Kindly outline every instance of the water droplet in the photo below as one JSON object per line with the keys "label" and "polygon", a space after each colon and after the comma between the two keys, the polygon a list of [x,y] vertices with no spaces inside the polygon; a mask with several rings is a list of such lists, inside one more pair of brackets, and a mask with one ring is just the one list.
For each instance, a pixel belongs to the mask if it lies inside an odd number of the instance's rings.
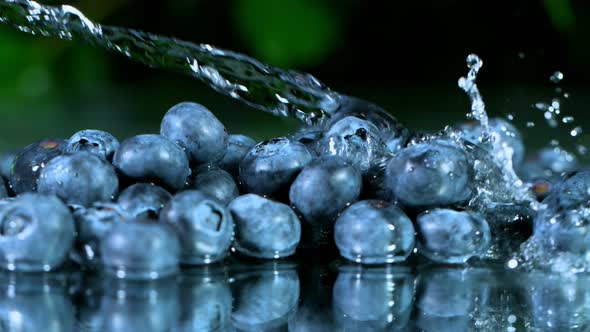
{"label": "water droplet", "polygon": [[570,131],[570,135],[573,137],[575,137],[581,134],[582,132],[582,128],[578,126],[579,127],[576,127]]}
{"label": "water droplet", "polygon": [[568,123],[572,123],[574,121],[574,117],[572,116],[566,116],[562,118],[562,122],[567,124]]}
{"label": "water droplet", "polygon": [[562,72],[558,71],[555,71],[550,77],[550,81],[555,84],[558,84],[563,80],[564,76]]}
{"label": "water droplet", "polygon": [[526,126],[527,128],[531,128],[535,127],[535,123],[531,121],[527,121],[529,122],[526,122]]}
{"label": "water droplet", "polygon": [[513,258],[509,260],[507,264],[509,269],[515,269],[518,265],[518,261],[514,258]]}

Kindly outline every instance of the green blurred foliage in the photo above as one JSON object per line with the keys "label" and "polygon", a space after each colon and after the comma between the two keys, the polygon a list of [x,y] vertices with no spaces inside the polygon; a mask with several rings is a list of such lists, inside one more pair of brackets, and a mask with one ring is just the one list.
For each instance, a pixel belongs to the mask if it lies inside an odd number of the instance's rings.
{"label": "green blurred foliage", "polygon": [[544,4],[548,15],[554,27],[558,30],[562,32],[570,32],[574,29],[575,23],[575,17],[573,9],[571,5],[570,0],[544,0]]}
{"label": "green blurred foliage", "polygon": [[318,65],[342,42],[341,38],[342,14],[327,6],[325,2],[310,0],[236,0],[233,8],[236,25],[236,31],[252,50],[254,56],[264,61],[279,66],[290,67]]}

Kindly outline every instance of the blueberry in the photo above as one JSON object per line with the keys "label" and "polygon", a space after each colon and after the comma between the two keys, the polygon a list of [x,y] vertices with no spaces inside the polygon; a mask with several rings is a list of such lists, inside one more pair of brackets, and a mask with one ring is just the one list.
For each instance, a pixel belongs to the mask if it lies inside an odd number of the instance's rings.
{"label": "blueberry", "polygon": [[173,197],[160,213],[160,221],[171,225],[175,230],[180,240],[181,249],[180,262],[188,265],[207,264],[221,260],[225,257],[233,239],[233,221],[231,215],[225,206],[216,200],[198,191],[191,190],[181,192]]}
{"label": "blueberry", "polygon": [[95,331],[123,332],[134,331],[172,331],[178,318],[179,308],[178,300],[179,296],[178,286],[174,279],[148,280],[120,280],[109,278],[104,283],[105,293],[101,300],[100,307],[101,320],[97,325],[101,326]]}
{"label": "blueberry", "polygon": [[46,139],[31,144],[18,153],[14,159],[11,166],[10,177],[10,185],[15,194],[20,194],[26,192],[37,191],[37,180],[41,171],[51,159],[61,154],[63,150],[64,141],[60,139]]}
{"label": "blueberry", "polygon": [[379,129],[369,121],[350,116],[342,119],[331,126],[324,134],[324,136],[318,144],[317,149],[319,155],[333,155],[341,157],[359,168],[364,174],[372,167],[380,163],[388,154],[388,149],[381,137]]}
{"label": "blueberry", "polygon": [[491,240],[490,228],[486,220],[477,214],[466,211],[462,212],[446,209],[434,209],[436,210],[426,211],[418,216],[416,222],[416,230],[418,234],[418,241],[420,253],[426,257],[436,262],[456,264],[466,262],[469,258],[483,255],[490,246]]}
{"label": "blueberry", "polygon": [[233,275],[235,280],[232,284],[232,289],[234,296],[234,309],[232,315],[232,320],[236,329],[242,331],[253,331],[286,330],[285,326],[290,317],[297,308],[300,292],[299,278],[295,267],[286,263],[275,263],[266,265],[253,267],[249,266],[244,270]]}
{"label": "blueberry", "polygon": [[4,178],[5,179],[9,179],[10,177],[12,164],[15,158],[22,150],[23,149],[12,149],[0,154],[0,176]]}
{"label": "blueberry", "polygon": [[293,142],[286,138],[277,138],[259,143],[245,155],[240,164],[240,181],[246,191],[264,196],[280,196],[283,191],[287,190],[289,186],[301,170],[312,160],[312,156],[306,147],[302,144],[298,142]]}
{"label": "blueberry", "polygon": [[584,257],[590,248],[590,191],[590,171],[581,171],[569,175],[556,185],[552,193],[543,200],[542,205],[534,221],[534,230],[533,237],[540,245],[543,252],[548,255],[557,255],[572,254],[576,257]]}
{"label": "blueberry", "polygon": [[76,320],[74,315],[75,309],[67,293],[67,287],[65,276],[60,274],[16,273],[1,273],[0,278],[0,318],[3,331],[33,331],[56,332],[74,332]]}
{"label": "blueberry", "polygon": [[92,207],[77,209],[73,214],[76,226],[77,236],[74,251],[71,256],[73,260],[82,265],[93,268],[99,266],[101,257],[100,250],[100,244],[104,235],[110,230],[115,223],[122,222],[130,218],[121,208],[119,205],[111,203],[95,203]]}
{"label": "blueberry", "polygon": [[198,190],[203,193],[215,198],[226,205],[239,195],[239,191],[236,183],[230,174],[222,169],[206,166],[204,167],[200,167],[192,173],[195,175],[191,177],[190,187]]}
{"label": "blueberry", "polygon": [[204,331],[226,331],[231,329],[232,295],[230,288],[223,270],[219,269],[209,269],[200,268],[196,269],[184,270],[181,276],[179,287],[182,291],[180,294],[180,317],[177,328],[173,331],[183,332]]}
{"label": "blueberry", "polygon": [[369,264],[378,264],[400,262],[405,260],[410,254],[414,247],[414,228],[411,221],[401,209],[395,205],[384,201],[376,200],[365,200],[356,203],[344,210],[336,222],[334,232],[335,241],[341,255],[347,259],[360,263]]}
{"label": "blueberry", "polygon": [[99,155],[109,161],[112,161],[115,152],[119,146],[119,141],[114,136],[107,132],[99,130],[87,129],[76,133],[65,143],[64,151],[71,153],[79,151],[85,151]]}
{"label": "blueberry", "polygon": [[172,197],[166,190],[156,185],[145,183],[137,183],[127,188],[120,193],[117,202],[123,210],[124,210],[129,214],[135,217],[150,213],[157,215],[163,207]]}
{"label": "blueberry", "polygon": [[155,182],[156,184],[164,186],[173,190],[178,190],[185,186],[187,179],[190,174],[189,164],[186,155],[181,148],[169,140],[159,135],[148,134],[142,135],[134,136],[123,141],[118,149],[115,153],[113,160],[113,164],[124,176],[138,181],[147,182]]}
{"label": "blueberry", "polygon": [[317,152],[317,148],[320,141],[323,136],[324,132],[321,128],[315,127],[303,127],[294,133],[287,137],[292,141],[300,142],[306,146],[310,152],[315,153]]}
{"label": "blueberry", "polygon": [[550,148],[544,148],[537,152],[531,159],[526,161],[520,174],[523,179],[530,181],[541,178],[544,178],[552,180],[561,175],[570,172],[578,170],[580,166],[576,156],[561,148],[557,147]]}
{"label": "blueberry", "polygon": [[228,136],[228,143],[227,150],[225,154],[221,160],[217,163],[220,167],[228,172],[233,176],[237,178],[239,175],[239,165],[241,161],[248,152],[256,145],[256,141],[249,137],[244,135],[239,135],[233,134]]}
{"label": "blueberry", "polygon": [[[489,133],[494,141],[495,146],[498,146],[503,151],[512,156],[512,163],[515,169],[519,168],[523,162],[525,154],[525,150],[522,136],[518,130],[508,121],[501,118],[493,118],[489,120]],[[459,135],[465,140],[479,146],[483,146],[481,138],[483,131],[481,125],[477,122],[472,122],[461,125],[459,128]]]}
{"label": "blueberry", "polygon": [[300,222],[293,210],[288,206],[284,204],[272,201],[254,194],[247,194],[237,198],[230,203],[229,207],[234,219],[236,227],[236,236],[234,245],[238,252],[245,255],[258,258],[268,258],[266,259],[285,257],[293,254],[300,240],[301,234],[301,227]]}
{"label": "blueberry", "polygon": [[100,251],[102,255],[102,261],[106,272],[118,278],[139,279],[154,279],[163,278],[174,274],[178,271],[179,253],[179,242],[175,232],[167,225],[150,220],[137,219],[114,223],[108,232],[104,235],[100,244]]}
{"label": "blueberry", "polygon": [[366,101],[361,99],[347,96],[341,96],[339,102],[341,106],[339,110],[332,116],[327,126],[330,126],[346,117],[355,117],[369,122],[375,126],[379,131],[379,135],[385,143],[390,153],[395,153],[405,145],[410,135],[409,131],[393,116],[375,104]]}
{"label": "blueberry", "polygon": [[353,266],[346,266],[340,268],[333,290],[333,305],[337,314],[339,325],[345,329],[349,326],[354,328],[349,330],[370,331],[381,331],[395,326],[395,330],[399,330],[408,325],[413,307],[414,293],[414,277],[411,273],[409,268],[394,267],[372,268]]}
{"label": "blueberry", "polygon": [[387,166],[385,177],[385,186],[392,196],[403,205],[411,208],[420,209],[431,207],[446,206],[467,201],[472,194],[473,172],[466,154],[463,150],[444,140],[435,140],[410,146],[403,149],[390,160]]}
{"label": "blueberry", "polygon": [[63,263],[74,242],[75,225],[71,214],[68,209],[60,200],[53,196],[47,196],[38,194],[28,193],[20,196],[0,207],[0,268],[9,270],[30,272],[47,271],[54,269]]}
{"label": "blueberry", "polygon": [[166,114],[162,120],[160,131],[161,135],[180,145],[184,149],[192,162],[199,164],[219,161],[225,155],[228,144],[228,135],[226,130],[222,123],[204,106],[196,103],[188,102],[182,102],[172,107]]}
{"label": "blueberry", "polygon": [[56,157],[49,161],[40,173],[38,181],[38,192],[46,194],[53,194],[65,201],[68,204],[76,204],[88,206],[97,201],[107,201],[112,200],[114,196],[118,191],[119,182],[115,171],[112,165],[103,158],[88,152],[78,152],[73,154],[64,154]]}
{"label": "blueberry", "polygon": [[291,204],[304,220],[312,224],[321,225],[333,225],[334,220],[341,211],[357,199],[361,191],[362,179],[360,171],[354,166],[348,163],[343,158],[332,156],[316,159],[306,166],[291,185],[289,197]]}

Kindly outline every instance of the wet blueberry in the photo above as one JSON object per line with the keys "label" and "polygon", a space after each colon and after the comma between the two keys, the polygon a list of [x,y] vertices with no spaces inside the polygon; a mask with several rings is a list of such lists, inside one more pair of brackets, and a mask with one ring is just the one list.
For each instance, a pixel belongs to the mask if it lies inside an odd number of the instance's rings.
{"label": "wet blueberry", "polygon": [[264,196],[280,196],[282,192],[286,191],[299,172],[312,160],[312,155],[304,145],[298,142],[293,142],[286,138],[277,138],[259,143],[243,158],[240,164],[240,181],[246,191]]}
{"label": "wet blueberry", "polygon": [[[518,130],[508,121],[501,118],[493,118],[489,120],[489,131],[496,146],[500,147],[501,150],[512,156],[512,162],[515,169],[519,168],[523,162],[525,154],[525,150],[522,136]],[[483,146],[481,138],[483,131],[481,125],[477,122],[472,122],[461,125],[459,128],[460,137],[478,146]]]}
{"label": "wet blueberry", "polygon": [[379,135],[385,143],[390,153],[395,153],[405,145],[410,135],[409,131],[394,117],[389,113],[375,104],[358,98],[347,96],[340,96],[339,102],[341,106],[339,110],[330,118],[329,126],[330,126],[346,117],[355,117],[369,122],[375,126],[379,131]]}
{"label": "wet blueberry", "polygon": [[469,258],[483,255],[490,246],[491,242],[491,237],[489,225],[485,219],[477,214],[469,212],[462,212],[446,209],[436,209],[434,210],[425,212],[419,215],[416,222],[416,230],[418,234],[418,241],[420,253],[426,257],[436,262],[456,264],[466,262]]}
{"label": "wet blueberry", "polygon": [[239,165],[241,161],[248,152],[256,145],[256,141],[249,137],[244,135],[233,134],[228,136],[228,144],[226,152],[222,159],[217,163],[219,167],[227,171],[233,176],[237,178],[239,174]]}
{"label": "wet blueberry", "polygon": [[399,330],[408,325],[413,306],[414,296],[414,277],[409,268],[395,267],[371,268],[355,266],[345,266],[340,268],[333,290],[333,305],[337,314],[339,325],[344,329],[351,326],[350,330],[367,331],[382,331],[394,327]]}
{"label": "wet blueberry", "polygon": [[319,155],[333,155],[341,157],[359,168],[364,174],[372,167],[378,164],[388,156],[388,149],[381,137],[379,129],[369,121],[363,120],[356,117],[349,116],[342,119],[331,126],[324,134],[324,136],[318,144],[317,149]]}
{"label": "wet blueberry", "polygon": [[112,165],[103,158],[88,152],[78,152],[71,154],[64,154],[56,157],[49,161],[40,173],[38,181],[38,192],[46,194],[53,194],[65,201],[68,204],[76,204],[88,206],[97,201],[110,201],[118,191],[119,182],[115,171]]}
{"label": "wet blueberry", "polygon": [[199,164],[219,161],[223,157],[226,152],[228,141],[228,134],[223,124],[204,106],[196,103],[188,102],[182,102],[172,107],[166,114],[162,120],[160,131],[161,135],[180,145],[184,149],[192,162]]}
{"label": "wet blueberry", "polygon": [[522,178],[529,181],[535,180],[541,178],[549,179],[553,181],[561,175],[565,173],[576,171],[580,168],[579,162],[575,155],[559,147],[554,147],[550,148],[544,148],[537,152],[531,159],[526,161],[521,171],[519,172]]}
{"label": "wet blueberry", "polygon": [[224,204],[198,191],[190,190],[176,194],[160,213],[160,221],[171,225],[175,230],[180,240],[181,249],[180,262],[187,265],[208,264],[221,260],[226,256],[232,241],[234,227],[232,217]]}
{"label": "wet blueberry", "polygon": [[360,263],[369,264],[379,264],[399,262],[404,261],[410,254],[414,247],[414,228],[411,221],[401,209],[395,205],[384,201],[374,200],[366,200],[355,203],[342,212],[335,223],[334,238],[341,255],[347,259]]}
{"label": "wet blueberry", "polygon": [[117,202],[121,208],[131,215],[136,217],[145,214],[150,214],[157,215],[163,207],[172,197],[166,190],[154,184],[142,183],[137,183],[127,188],[120,193]]}
{"label": "wet blueberry", "polygon": [[115,223],[122,222],[132,217],[124,212],[119,205],[112,203],[96,203],[91,207],[78,209],[73,213],[77,234],[74,250],[70,256],[77,263],[90,268],[98,267],[101,263],[100,244],[104,235],[110,230]]}
{"label": "wet blueberry", "polygon": [[79,151],[85,151],[99,155],[109,161],[112,161],[115,151],[119,148],[119,141],[114,136],[107,132],[99,130],[87,129],[76,133],[65,143],[64,151],[72,153]]}
{"label": "wet blueberry", "polygon": [[226,205],[239,195],[239,191],[236,183],[230,174],[224,170],[213,167],[205,166],[199,168],[193,172],[194,176],[191,176],[190,187],[214,198]]}
{"label": "wet blueberry", "polygon": [[5,179],[0,177],[0,199],[8,197],[8,192],[5,180],[3,180]]}
{"label": "wet blueberry", "polygon": [[232,284],[232,289],[234,296],[234,309],[232,315],[232,320],[236,329],[242,331],[285,331],[288,320],[297,308],[300,292],[299,278],[295,266],[285,263],[276,263],[259,266],[246,266],[245,270],[235,273],[235,280]]}
{"label": "wet blueberry", "polygon": [[424,208],[450,205],[468,200],[472,193],[472,171],[466,153],[457,147],[443,140],[436,140],[413,145],[403,149],[390,160],[386,170],[385,179],[385,186],[393,197],[405,206],[418,209]]}
{"label": "wet blueberry", "polygon": [[287,205],[270,200],[254,194],[247,194],[237,198],[230,203],[229,207],[234,219],[236,229],[235,246],[236,250],[242,254],[253,257],[270,259],[289,256],[293,254],[300,240],[301,234],[301,227],[300,222],[293,210]]}
{"label": "wet blueberry", "polygon": [[310,152],[317,154],[317,146],[323,136],[324,133],[322,129],[317,127],[303,127],[294,133],[287,137],[292,141],[300,142],[306,146]]}
{"label": "wet blueberry", "polygon": [[64,261],[74,242],[75,225],[71,214],[67,207],[56,197],[29,193],[24,194],[5,204],[0,209],[0,268],[16,271],[34,272],[51,270],[61,265]]}
{"label": "wet blueberry", "polygon": [[142,280],[163,278],[177,273],[179,260],[179,242],[176,234],[169,225],[150,220],[140,219],[135,219],[122,222],[114,223],[108,232],[104,235],[100,244],[100,251],[102,255],[102,261],[105,271],[109,274],[121,279],[137,279]]}
{"label": "wet blueberry", "polygon": [[19,152],[14,159],[11,166],[10,177],[10,185],[15,194],[19,194],[37,190],[37,180],[41,171],[50,160],[62,153],[63,149],[64,141],[60,139],[46,139],[31,144]]}
{"label": "wet blueberry", "polygon": [[291,204],[304,220],[312,224],[323,225],[332,225],[339,212],[340,212],[358,198],[361,191],[362,179],[360,171],[354,166],[348,163],[342,158],[334,156],[330,156],[316,159],[306,166],[291,185],[290,192],[290,200]]}
{"label": "wet blueberry", "polygon": [[164,137],[159,135],[149,134],[134,136],[123,141],[113,157],[113,164],[120,173],[127,177],[138,181],[147,182],[154,182],[159,185],[175,190],[180,189],[185,186],[187,179],[190,174],[190,170],[188,160],[186,155],[180,147]]}

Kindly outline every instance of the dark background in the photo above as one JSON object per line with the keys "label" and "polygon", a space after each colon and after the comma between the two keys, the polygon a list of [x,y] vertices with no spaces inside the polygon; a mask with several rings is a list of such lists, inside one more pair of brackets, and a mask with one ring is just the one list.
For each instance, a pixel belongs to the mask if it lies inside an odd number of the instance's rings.
{"label": "dark background", "polygon": [[[245,53],[273,65],[310,72],[337,91],[371,100],[381,105],[412,129],[433,130],[464,120],[469,108],[468,98],[457,86],[457,79],[466,74],[465,57],[473,51],[483,58],[484,66],[478,80],[490,116],[505,116],[510,113],[524,133],[529,150],[546,145],[554,137],[567,146],[590,141],[585,134],[575,140],[567,136],[572,127],[585,125],[589,117],[586,111],[590,102],[590,3],[582,0],[506,1],[473,1],[451,0],[424,1],[300,0],[185,0],[150,2],[134,0],[81,0],[77,1],[40,1],[47,4],[67,3],[76,6],[90,18],[101,23],[135,28],[196,42],[202,42]],[[214,111],[232,132],[243,132],[259,139],[286,134],[298,124],[293,120],[277,118],[251,109],[218,94],[191,78],[154,70],[101,50],[78,43],[25,35],[6,25],[0,26],[0,149],[16,147],[44,137],[68,137],[77,130],[89,128],[104,129],[122,138],[142,132],[158,132],[160,118],[168,108],[179,101],[190,100],[202,103]],[[560,86],[572,96],[563,102],[561,115],[574,115],[576,124],[562,124],[558,129],[549,129],[543,119],[542,113],[531,108],[535,102],[549,102],[557,95],[549,77],[557,69],[566,76]],[[537,125],[531,129],[524,126],[528,120]]]}

